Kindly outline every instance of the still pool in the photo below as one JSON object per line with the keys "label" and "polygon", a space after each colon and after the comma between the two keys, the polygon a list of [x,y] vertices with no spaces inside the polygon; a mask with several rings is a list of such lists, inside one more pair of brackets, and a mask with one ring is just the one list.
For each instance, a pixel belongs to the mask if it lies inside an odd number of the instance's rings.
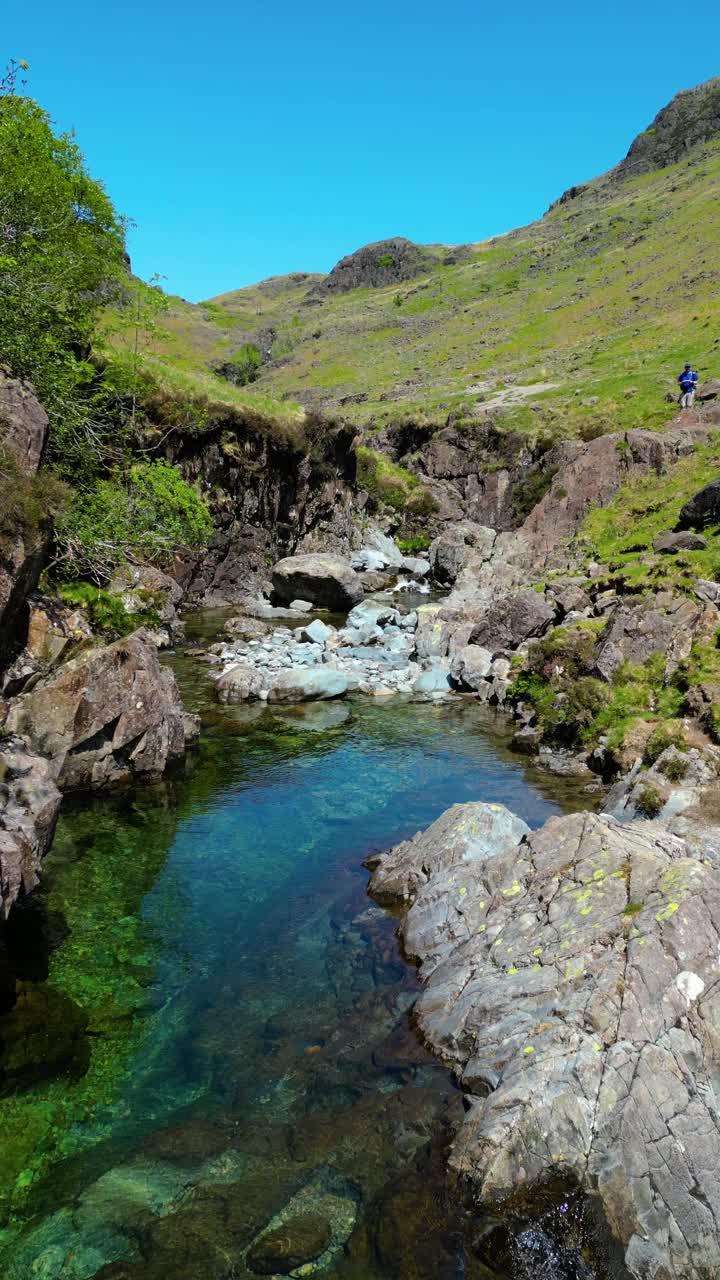
{"label": "still pool", "polygon": [[206,670],[188,655],[174,662],[187,704],[204,713],[201,746],[185,776],[151,790],[65,807],[40,892],[18,917],[16,946],[19,1000],[1,1021],[0,1178],[0,1274],[10,1280],[234,1280],[260,1274],[320,1275],[368,1280],[489,1276],[491,1260],[456,1230],[443,1176],[444,1150],[463,1114],[462,1099],[449,1076],[416,1042],[409,1018],[418,980],[398,952],[394,921],[367,899],[363,857],[418,831],[452,803],[474,799],[505,803],[534,826],[556,813],[593,804],[575,782],[553,780],[507,750],[505,730],[473,702],[438,705],[361,701],[288,710],[218,708],[211,700]]}

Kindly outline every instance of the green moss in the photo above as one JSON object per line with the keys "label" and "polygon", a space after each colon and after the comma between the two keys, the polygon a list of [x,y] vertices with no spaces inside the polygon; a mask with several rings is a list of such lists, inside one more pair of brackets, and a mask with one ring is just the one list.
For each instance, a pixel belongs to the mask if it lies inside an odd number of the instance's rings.
{"label": "green moss", "polygon": [[120,596],[85,582],[61,583],[58,592],[63,601],[71,605],[79,605],[86,610],[91,626],[96,633],[111,638],[124,636],[142,626],[155,627],[160,623],[159,602],[151,592],[136,592],[143,601],[143,608],[136,611],[127,611]]}
{"label": "green moss", "polygon": [[359,487],[366,489],[368,493],[378,501],[386,503],[398,510],[404,510],[410,498],[419,487],[419,482],[416,477],[381,454],[365,446],[359,446],[356,451],[357,461],[357,482]]}

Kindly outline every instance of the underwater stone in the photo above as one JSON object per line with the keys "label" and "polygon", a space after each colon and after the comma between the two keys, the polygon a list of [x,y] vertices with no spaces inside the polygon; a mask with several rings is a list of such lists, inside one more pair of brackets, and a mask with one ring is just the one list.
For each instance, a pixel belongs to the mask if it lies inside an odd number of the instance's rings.
{"label": "underwater stone", "polygon": [[325,1219],[316,1214],[308,1213],[285,1220],[281,1225],[262,1236],[253,1244],[247,1255],[247,1264],[250,1270],[261,1275],[287,1274],[303,1264],[317,1258],[330,1244],[332,1236],[331,1228]]}

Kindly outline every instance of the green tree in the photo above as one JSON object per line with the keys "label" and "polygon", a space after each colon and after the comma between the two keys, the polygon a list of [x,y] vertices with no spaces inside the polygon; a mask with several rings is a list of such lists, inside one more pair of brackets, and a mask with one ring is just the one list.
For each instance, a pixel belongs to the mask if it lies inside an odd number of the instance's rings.
{"label": "green tree", "polygon": [[11,65],[0,94],[0,360],[17,375],[31,379],[52,420],[56,452],[62,448],[62,434],[70,438],[87,424],[92,444],[92,404],[88,410],[86,394],[96,375],[87,359],[99,309],[116,294],[126,275],[123,226],[102,186],[88,175],[81,152],[70,134],[55,135],[48,115],[30,98],[16,94],[17,72]]}

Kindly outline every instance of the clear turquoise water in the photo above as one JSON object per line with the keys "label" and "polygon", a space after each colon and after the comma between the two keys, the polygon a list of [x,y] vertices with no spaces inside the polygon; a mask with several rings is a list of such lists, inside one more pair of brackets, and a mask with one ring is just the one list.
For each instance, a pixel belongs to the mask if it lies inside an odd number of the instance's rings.
{"label": "clear turquoise water", "polygon": [[[66,810],[46,870],[41,899],[52,944],[46,981],[25,978],[20,987],[31,1004],[42,997],[48,1044],[69,1036],[68,1001],[85,1021],[45,1081],[19,1070],[0,1104],[0,1123],[8,1137],[0,1168],[6,1227],[2,1274],[10,1280],[82,1280],[96,1276],[146,1280],[228,1280],[249,1276],[245,1249],[271,1221],[312,1210],[331,1230],[317,1273],[335,1277],[483,1276],[481,1256],[451,1224],[443,1174],[443,1149],[462,1115],[462,1101],[447,1074],[417,1045],[408,1019],[417,979],[398,954],[393,920],[368,901],[362,858],[411,834],[455,802],[476,799],[505,803],[535,826],[555,812],[589,805],[575,784],[549,779],[506,750],[504,733],[487,712],[468,702],[445,706],[366,702],[281,713],[220,709],[209,699],[206,671],[187,657],[176,663],[186,701],[205,715],[201,749],[187,777],[152,791]],[[4,1026],[23,1046],[22,1015]]]}

